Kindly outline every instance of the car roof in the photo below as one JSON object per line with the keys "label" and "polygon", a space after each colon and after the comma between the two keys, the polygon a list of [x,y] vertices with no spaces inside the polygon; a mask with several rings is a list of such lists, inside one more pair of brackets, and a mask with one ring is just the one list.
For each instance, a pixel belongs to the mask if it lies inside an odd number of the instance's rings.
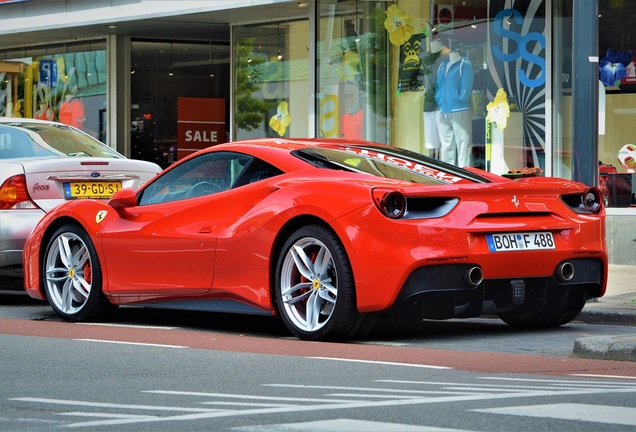
{"label": "car roof", "polygon": [[262,159],[274,164],[285,171],[292,171],[300,169],[308,169],[310,165],[290,153],[296,150],[311,147],[332,146],[345,146],[347,145],[383,148],[390,148],[390,146],[382,144],[363,141],[356,141],[341,139],[305,138],[256,138],[219,144],[205,149],[209,152],[220,151],[232,151],[245,153]]}
{"label": "car roof", "polygon": [[258,138],[231,142],[221,144],[208,148],[209,151],[217,151],[221,150],[232,151],[246,151],[253,152],[260,148],[264,151],[283,152],[288,153],[292,151],[304,148],[326,146],[332,147],[337,146],[360,146],[382,148],[390,149],[388,145],[364,141],[356,141],[341,139],[303,138]]}
{"label": "car roof", "polygon": [[62,124],[62,123],[51,121],[36,119],[29,118],[13,117],[0,117],[0,123],[24,123],[47,124]]}

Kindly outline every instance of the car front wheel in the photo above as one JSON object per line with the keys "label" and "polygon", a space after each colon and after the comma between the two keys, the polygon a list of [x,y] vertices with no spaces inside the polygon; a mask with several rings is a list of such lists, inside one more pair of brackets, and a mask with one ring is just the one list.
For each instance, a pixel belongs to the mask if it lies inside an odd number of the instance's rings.
{"label": "car front wheel", "polygon": [[285,243],[278,260],[276,275],[275,295],[280,315],[288,329],[298,338],[308,340],[333,340],[349,337],[360,332],[361,328],[360,316],[356,306],[354,280],[351,267],[343,245],[336,235],[325,226],[311,225],[299,229],[291,235]]}
{"label": "car front wheel", "polygon": [[102,277],[101,266],[93,244],[86,232],[76,225],[67,225],[58,229],[49,240],[43,260],[42,272],[46,297],[57,315],[68,321],[82,321],[97,318],[110,308],[110,304],[102,291]]}

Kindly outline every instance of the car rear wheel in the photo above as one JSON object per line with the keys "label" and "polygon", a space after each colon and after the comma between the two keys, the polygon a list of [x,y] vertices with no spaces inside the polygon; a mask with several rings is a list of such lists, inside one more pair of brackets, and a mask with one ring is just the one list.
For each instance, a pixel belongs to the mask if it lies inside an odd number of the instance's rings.
{"label": "car rear wheel", "polygon": [[575,310],[548,313],[524,314],[518,314],[508,313],[499,315],[500,319],[512,327],[529,329],[534,328],[540,328],[557,327],[568,323],[578,316],[582,309],[577,309]]}
{"label": "car rear wheel", "polygon": [[281,317],[288,328],[297,338],[308,340],[336,340],[364,333],[371,322],[357,311],[355,296],[355,286],[351,267],[343,245],[336,235],[326,227],[314,225],[301,228],[293,233],[284,244],[277,265],[275,288],[275,295]]}
{"label": "car rear wheel", "polygon": [[82,321],[96,318],[108,310],[111,306],[102,291],[102,277],[101,266],[93,244],[88,235],[79,227],[75,225],[67,225],[58,229],[49,240],[44,257],[42,268],[42,277],[47,298],[57,315],[68,321]]}

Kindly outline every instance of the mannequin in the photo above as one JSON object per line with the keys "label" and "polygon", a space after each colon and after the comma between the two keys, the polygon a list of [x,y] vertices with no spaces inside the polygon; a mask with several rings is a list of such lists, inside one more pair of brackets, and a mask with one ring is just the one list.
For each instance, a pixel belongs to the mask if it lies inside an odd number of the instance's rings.
{"label": "mannequin", "polygon": [[50,107],[46,101],[42,101],[39,108],[36,112],[34,118],[38,119],[45,120],[53,121],[55,117],[55,114],[52,108]]}
{"label": "mannequin", "polygon": [[54,110],[50,107],[50,96],[49,89],[44,84],[40,83],[37,87],[36,95],[36,99],[39,109],[35,113],[33,117],[37,119],[53,121],[55,118],[55,114]]}
{"label": "mannequin", "polygon": [[437,71],[440,65],[446,58],[451,51],[444,45],[441,40],[437,39],[430,42],[430,50],[421,62],[422,66],[422,74],[424,78],[425,91],[424,96],[424,142],[425,146],[429,151],[429,155],[439,159],[439,150],[441,146],[438,127],[440,119],[440,114],[439,107],[435,99]]}
{"label": "mannequin", "polygon": [[449,53],[449,60],[447,66],[447,70],[455,63],[461,59],[461,55],[457,52],[455,51],[453,51]]}
{"label": "mannequin", "polygon": [[82,129],[85,118],[84,106],[81,100],[77,99],[71,94],[67,94],[65,97],[66,101],[61,104],[59,112],[59,121],[66,124],[77,128]]}
{"label": "mannequin", "polygon": [[441,145],[440,157],[442,161],[462,167],[470,165],[470,160],[472,141],[472,113],[470,107],[470,99],[472,91],[474,76],[471,62],[456,51],[451,51],[447,60],[440,65],[437,73],[436,94],[436,100],[440,108],[440,117],[439,130]]}

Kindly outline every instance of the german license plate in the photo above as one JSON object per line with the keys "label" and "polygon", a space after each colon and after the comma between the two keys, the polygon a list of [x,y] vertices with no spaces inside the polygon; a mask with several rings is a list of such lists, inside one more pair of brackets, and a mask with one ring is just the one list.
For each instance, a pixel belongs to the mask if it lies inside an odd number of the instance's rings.
{"label": "german license plate", "polygon": [[490,252],[517,251],[556,249],[554,238],[552,232],[524,232],[520,233],[510,233],[488,234],[486,236],[488,247]]}
{"label": "german license plate", "polygon": [[83,198],[104,199],[109,198],[116,192],[122,188],[121,182],[69,182],[64,184],[65,199],[79,199]]}

